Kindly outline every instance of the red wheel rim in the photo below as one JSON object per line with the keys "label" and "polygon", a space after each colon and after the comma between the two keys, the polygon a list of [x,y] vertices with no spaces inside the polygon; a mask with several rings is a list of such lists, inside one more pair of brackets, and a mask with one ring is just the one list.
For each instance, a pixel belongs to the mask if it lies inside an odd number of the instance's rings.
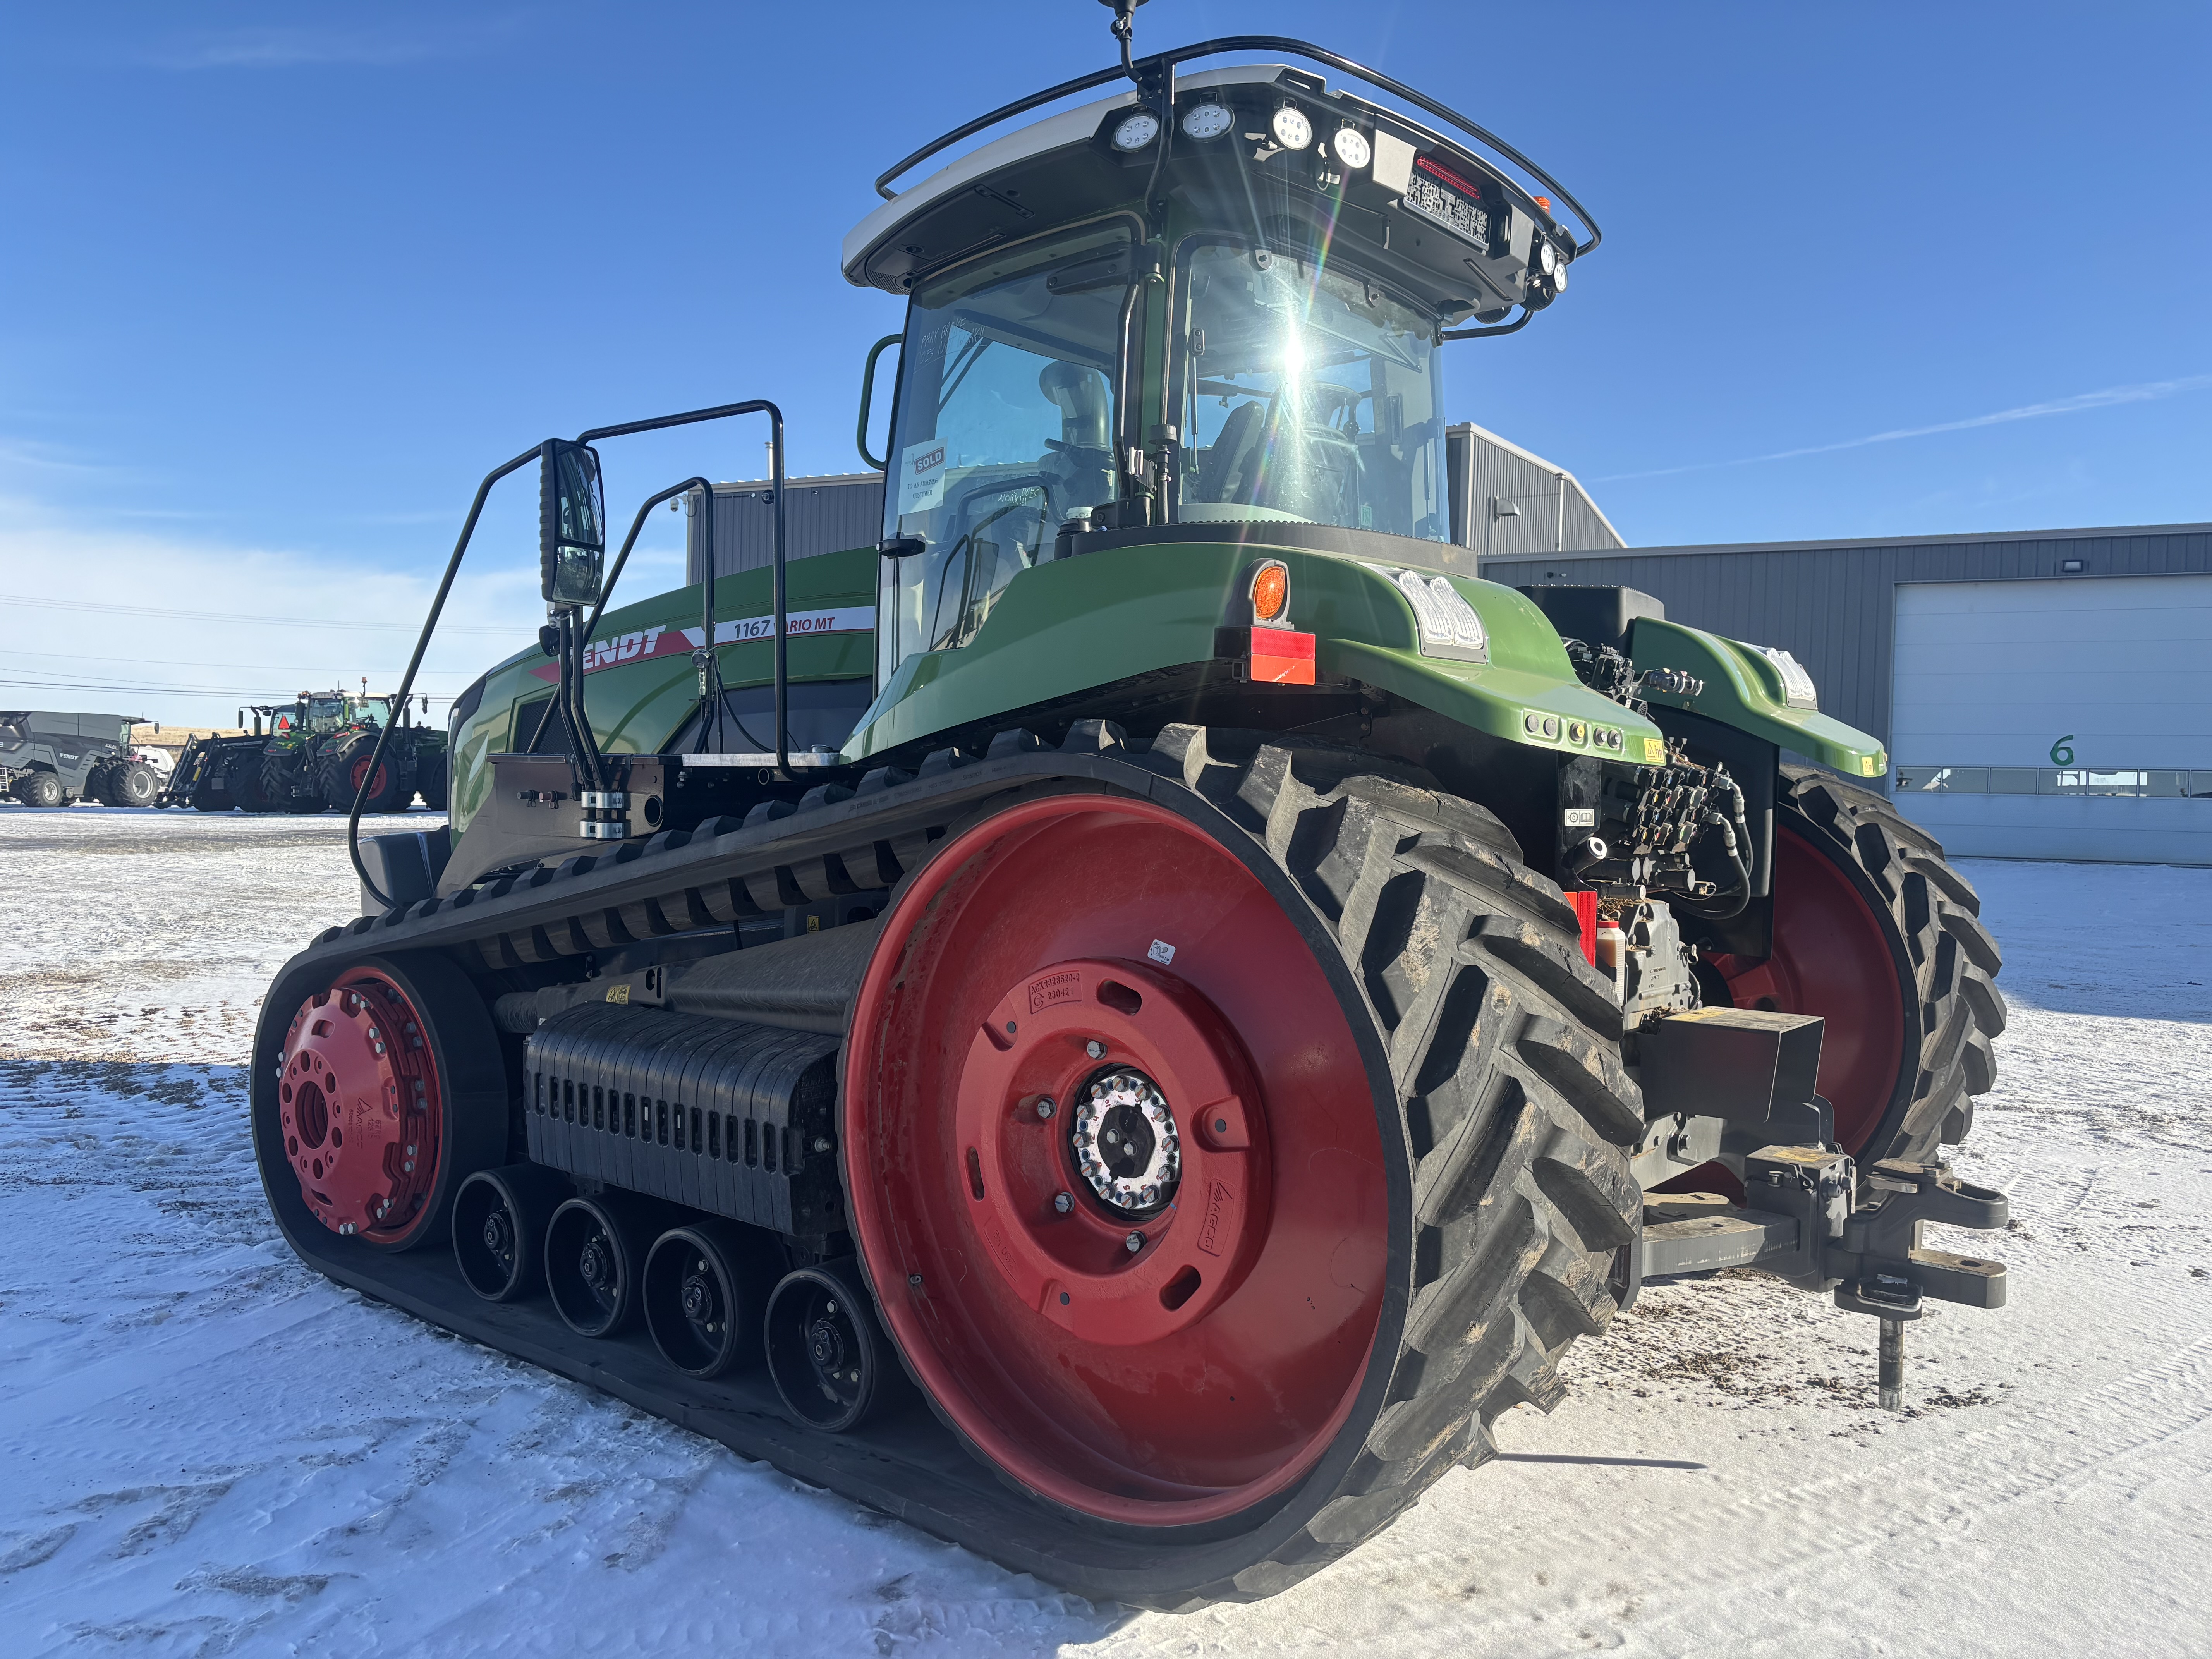
{"label": "red wheel rim", "polygon": [[[363,777],[367,775],[369,764],[369,757],[364,757],[356,760],[352,764],[349,779],[350,785],[356,796],[360,796]],[[368,791],[369,798],[374,799],[385,794],[387,782],[387,765],[380,765],[376,771],[374,787]]]}
{"label": "red wheel rim", "polygon": [[[1026,802],[993,817],[944,848],[893,908],[858,998],[848,1054],[845,1116],[854,1226],[894,1337],[937,1404],[984,1455],[1030,1490],[1079,1512],[1139,1525],[1187,1524],[1231,1515],[1283,1488],[1310,1467],[1351,1413],[1380,1319],[1388,1255],[1388,1198],[1372,1090],[1335,992],[1292,921],[1245,866],[1190,823],[1149,802],[1066,794]],[[1173,1125],[1178,1171],[1173,1189],[1127,1213],[1097,1190],[1075,1161],[1075,1137],[1102,1147],[1091,1084],[1132,1073],[1154,1084]]]}
{"label": "red wheel rim", "polygon": [[285,1152],[309,1210],[330,1230],[397,1245],[421,1224],[443,1158],[441,1100],[436,1071],[424,1039],[426,1024],[403,990],[380,971],[363,968],[346,974],[332,988],[308,999],[295,1016],[285,1039],[278,1094]]}
{"label": "red wheel rim", "polygon": [[1735,1006],[1818,1015],[1826,1020],[1817,1088],[1833,1107],[1838,1145],[1856,1156],[1868,1146],[1894,1102],[1905,1048],[1905,1014],[1894,954],[1882,922],[1844,871],[1805,837],[1785,826],[1777,826],[1774,857],[1775,923],[1772,956],[1762,962],[1722,955],[1710,959],[1726,981]]}

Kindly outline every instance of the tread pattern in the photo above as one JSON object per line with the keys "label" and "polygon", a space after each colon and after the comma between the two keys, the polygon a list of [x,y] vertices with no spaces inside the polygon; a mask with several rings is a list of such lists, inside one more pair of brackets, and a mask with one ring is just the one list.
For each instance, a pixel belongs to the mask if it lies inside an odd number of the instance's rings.
{"label": "tread pattern", "polygon": [[1784,820],[1860,876],[1879,895],[1911,966],[1914,994],[1900,1094],[1883,1121],[1889,1127],[1887,1145],[1870,1145],[1861,1156],[1863,1164],[1881,1158],[1931,1161],[1942,1146],[1960,1144],[1972,1128],[1974,1097],[1995,1086],[1994,1044],[2007,1024],[2007,1005],[1993,981],[2002,963],[1999,948],[1979,919],[1980,898],[1970,882],[1945,860],[1940,842],[1898,813],[1886,799],[1819,769],[1784,766],[1776,805]]}
{"label": "tread pattern", "polygon": [[1151,752],[1255,836],[1326,917],[1385,1037],[1413,1160],[1414,1294],[1389,1395],[1339,1490],[1289,1544],[1200,1599],[1248,1599],[1274,1594],[1376,1534],[1450,1467],[1487,1460],[1495,1417],[1524,1401],[1548,1411],[1564,1395],[1556,1362],[1574,1338],[1604,1332],[1617,1310],[1607,1280],[1613,1251],[1633,1238],[1643,1203],[1626,1153],[1644,1127],[1640,1093],[1620,1060],[1620,1017],[1607,983],[1581,956],[1575,915],[1557,887],[1522,866],[1511,836],[1482,807],[1377,772],[1375,757],[1269,739],[1242,763],[1215,760],[1208,741],[1239,737],[1182,726],[1164,731]]}

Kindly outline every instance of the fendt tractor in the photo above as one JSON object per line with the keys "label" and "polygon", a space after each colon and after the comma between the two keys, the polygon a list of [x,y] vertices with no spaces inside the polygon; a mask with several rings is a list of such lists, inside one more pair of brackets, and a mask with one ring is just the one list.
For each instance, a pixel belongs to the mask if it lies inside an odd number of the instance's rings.
{"label": "fendt tractor", "polygon": [[[489,672],[453,709],[450,830],[364,841],[351,830],[367,914],[319,935],[270,987],[252,1057],[252,1127],[268,1200],[293,1248],[329,1277],[1084,1595],[1174,1610],[1274,1593],[1374,1535],[1449,1469],[1490,1457],[1500,1413],[1561,1398],[1560,1359],[1662,1275],[1756,1269],[1881,1322],[1881,1396],[1899,1397],[1904,1327],[1934,1300],[1998,1307],[2002,1267],[1921,1245],[1923,1225],[2001,1226],[2006,1202],[1942,1164],[1991,1084],[1999,960],[1969,884],[1881,795],[1881,744],[1829,717],[1790,655],[1684,625],[1632,590],[1493,586],[1449,536],[1441,379],[1449,343],[1510,333],[1558,304],[1599,232],[1575,199],[1520,154],[1433,99],[1311,44],[1248,35],[1133,58],[1123,0],[1121,64],[1006,106],[899,161],[842,250],[845,277],[905,301],[897,356],[879,545],[793,562],[785,543],[783,418],[759,399],[601,428],[526,449],[483,480],[414,655],[417,665],[493,484],[537,465],[548,622],[537,646]],[[694,477],[648,496],[611,566],[597,447],[632,433],[753,415],[770,428],[773,562],[612,611],[608,598],[649,509],[710,487]],[[900,192],[892,184],[954,145],[1006,129]]]}
{"label": "fendt tractor", "polygon": [[[252,732],[190,738],[157,805],[188,805],[201,811],[310,813],[349,805],[359,794],[370,811],[404,811],[418,793],[432,810],[444,810],[447,799],[446,734],[434,726],[412,723],[413,703],[404,696],[374,696],[343,691],[302,692],[290,703],[250,706],[240,711],[239,726],[252,714]],[[370,775],[380,731],[388,724],[394,727],[394,739]]]}

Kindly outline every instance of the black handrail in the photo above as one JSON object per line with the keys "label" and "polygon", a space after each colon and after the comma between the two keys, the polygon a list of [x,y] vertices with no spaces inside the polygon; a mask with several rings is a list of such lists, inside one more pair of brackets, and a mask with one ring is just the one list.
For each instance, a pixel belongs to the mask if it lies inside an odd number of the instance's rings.
{"label": "black handrail", "polygon": [[[774,717],[775,724],[775,771],[781,781],[792,781],[789,767],[787,720],[787,556],[785,506],[785,425],[780,409],[769,400],[754,400],[589,430],[579,435],[578,443],[750,413],[765,413],[771,421],[771,489],[774,521],[773,604],[774,616]],[[702,573],[708,617],[712,616],[714,572],[710,565]],[[710,653],[709,662],[718,665],[711,621],[702,647]],[[706,511],[714,510],[711,487],[706,495]]]}
{"label": "black handrail", "polygon": [[[1240,35],[1194,43],[1136,61],[1134,76],[1172,71],[1173,66],[1198,58],[1230,52],[1287,52],[1331,67],[1406,100],[1447,123],[1524,170],[1572,210],[1589,231],[1589,240],[1576,246],[1575,257],[1583,257],[1599,246],[1602,232],[1592,216],[1567,189],[1519,150],[1476,123],[1390,76],[1311,43],[1268,35]],[[1133,77],[1118,65],[1066,82],[1003,106],[954,130],[901,160],[874,181],[878,193],[886,200],[896,198],[890,182],[949,147],[1013,117],[1066,96]]]}
{"label": "black handrail", "polygon": [[[539,447],[535,447],[489,473],[481,483],[434,600],[398,693],[402,701],[411,693],[414,680],[491,487],[498,481],[539,456]],[[348,840],[349,856],[364,888],[380,905],[390,909],[393,902],[368,875],[359,852],[358,830],[364,803],[388,745],[392,726],[388,720],[382,728],[349,817]]]}

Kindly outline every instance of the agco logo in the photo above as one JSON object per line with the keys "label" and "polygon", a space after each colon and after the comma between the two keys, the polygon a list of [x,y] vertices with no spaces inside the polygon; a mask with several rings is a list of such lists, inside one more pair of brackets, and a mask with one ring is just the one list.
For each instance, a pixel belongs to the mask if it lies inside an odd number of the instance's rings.
{"label": "agco logo", "polygon": [[945,458],[945,447],[941,444],[928,452],[915,458],[912,463],[912,469],[916,477],[924,475],[942,465]]}
{"label": "agco logo", "polygon": [[1202,1226],[1197,1243],[1199,1249],[1217,1256],[1220,1255],[1220,1234],[1225,1209],[1235,1206],[1235,1194],[1218,1179],[1211,1182],[1208,1188]]}

